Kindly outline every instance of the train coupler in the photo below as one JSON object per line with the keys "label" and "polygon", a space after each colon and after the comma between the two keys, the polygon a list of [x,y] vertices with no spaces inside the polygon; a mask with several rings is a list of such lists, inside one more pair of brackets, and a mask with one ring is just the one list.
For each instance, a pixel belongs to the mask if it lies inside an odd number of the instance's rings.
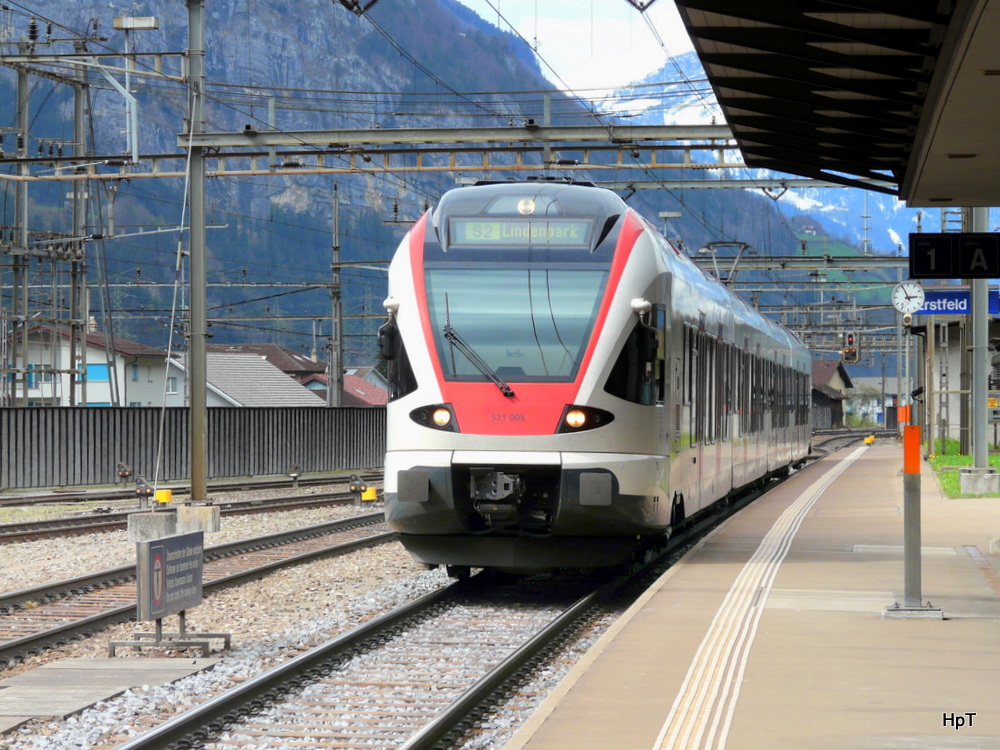
{"label": "train coupler", "polygon": [[524,482],[518,474],[508,474],[504,472],[486,469],[471,469],[471,491],[472,499],[496,502],[512,497],[515,503],[524,492]]}

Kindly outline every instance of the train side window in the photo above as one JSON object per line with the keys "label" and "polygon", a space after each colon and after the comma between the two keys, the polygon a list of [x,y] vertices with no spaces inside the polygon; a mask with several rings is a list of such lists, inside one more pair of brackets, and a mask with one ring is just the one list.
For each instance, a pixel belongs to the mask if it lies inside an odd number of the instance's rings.
{"label": "train side window", "polygon": [[775,427],[781,427],[783,424],[781,415],[782,409],[782,393],[781,366],[772,362],[771,367],[772,393],[772,403],[773,423]]}
{"label": "train side window", "polygon": [[798,423],[800,426],[808,424],[809,420],[809,409],[811,397],[810,379],[808,375],[804,374],[799,374],[800,386],[799,413]]}
{"label": "train side window", "polygon": [[706,334],[698,331],[697,338],[697,379],[695,385],[694,411],[696,416],[695,431],[695,438],[696,444],[705,442],[707,430],[708,403],[707,403],[710,378],[710,351]]}
{"label": "train side window", "polygon": [[743,350],[737,349],[734,352],[736,359],[736,407],[738,416],[739,434],[746,435],[746,402],[745,398],[746,380],[746,355]]}
{"label": "train side window", "polygon": [[707,420],[709,412],[707,403],[708,373],[710,362],[710,352],[707,335],[690,325],[685,325],[683,347],[684,368],[682,392],[682,401],[688,408],[688,441],[691,446],[704,442],[708,428]]}
{"label": "train side window", "polygon": [[684,366],[683,401],[684,405],[691,405],[693,400],[693,388],[695,369],[695,364],[697,360],[697,352],[694,329],[689,326],[685,325],[683,346]]}
{"label": "train side window", "polygon": [[654,305],[654,310],[657,340],[657,345],[655,369],[656,383],[656,393],[655,404],[662,406],[665,400],[667,369],[666,320],[667,322],[665,305]]}
{"label": "train side window", "polygon": [[706,336],[706,351],[708,360],[706,369],[705,390],[705,398],[707,399],[705,417],[705,440],[711,444],[716,438],[716,425],[718,382],[718,340],[709,340]]}
{"label": "train side window", "polygon": [[631,402],[646,405],[662,402],[662,373],[664,365],[660,356],[664,348],[661,344],[660,331],[638,320],[627,338],[625,344],[614,365],[605,384],[605,391],[613,395]]}
{"label": "train side window", "polygon": [[763,427],[764,396],[765,386],[763,376],[763,363],[759,356],[753,355],[753,388],[751,392],[752,405],[751,426],[751,432],[756,433],[761,431]]}
{"label": "train side window", "polygon": [[777,379],[778,383],[777,388],[778,392],[777,399],[777,408],[779,415],[778,423],[780,427],[788,427],[787,410],[788,393],[787,384],[787,369],[783,365],[777,367]]}
{"label": "train side window", "polygon": [[724,380],[721,403],[720,416],[720,439],[725,441],[729,439],[730,418],[736,398],[736,361],[734,348],[730,343],[724,342],[723,347],[725,364],[724,369]]}
{"label": "train side window", "polygon": [[415,391],[418,386],[403,342],[394,315],[378,330],[378,340],[379,354],[387,363],[388,398],[390,402],[403,397]]}

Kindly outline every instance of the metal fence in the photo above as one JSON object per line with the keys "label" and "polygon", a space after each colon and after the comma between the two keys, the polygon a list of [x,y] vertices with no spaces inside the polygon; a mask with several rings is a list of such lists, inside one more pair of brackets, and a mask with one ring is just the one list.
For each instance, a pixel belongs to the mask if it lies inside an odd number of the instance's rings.
{"label": "metal fence", "polygon": [[[117,470],[119,461],[128,465],[134,476],[142,475],[152,482],[156,465],[161,410],[157,408],[47,407],[0,409],[0,489],[114,484],[119,481]],[[209,478],[222,478],[284,474],[295,464],[302,473],[382,467],[386,442],[386,411],[379,408],[219,408],[208,409]],[[165,412],[159,481],[187,481],[191,472],[187,408],[167,408]]]}

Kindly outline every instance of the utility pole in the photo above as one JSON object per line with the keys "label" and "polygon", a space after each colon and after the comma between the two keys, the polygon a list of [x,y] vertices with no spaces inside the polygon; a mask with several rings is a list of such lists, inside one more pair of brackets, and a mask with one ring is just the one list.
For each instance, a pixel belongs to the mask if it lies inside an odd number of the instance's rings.
{"label": "utility pole", "polygon": [[[207,332],[206,311],[206,267],[205,160],[203,147],[189,143],[190,178],[188,199],[190,214],[189,234],[190,270],[190,386],[191,399],[190,414],[190,437],[191,501],[196,504],[207,500],[207,370],[206,347]],[[205,129],[203,112],[205,77],[204,67],[205,53],[205,15],[204,0],[187,0],[188,16],[187,84],[189,97],[187,131],[192,135],[202,135]]]}
{"label": "utility pole", "polygon": [[[989,326],[988,301],[988,279],[972,279],[971,283],[972,351],[971,404],[971,414],[973,467],[975,471],[985,473],[992,472],[988,459],[988,437],[987,433],[988,417],[987,403],[988,391],[988,378],[990,357],[988,352]],[[971,209],[972,219],[972,232],[988,232],[988,208],[975,207]]]}
{"label": "utility pole", "polygon": [[332,263],[331,262],[332,282],[330,293],[332,310],[331,315],[331,334],[329,350],[327,386],[327,408],[342,407],[343,377],[343,367],[342,304],[340,274],[339,206],[339,196],[338,187],[335,182],[333,189],[333,198]]}
{"label": "utility pole", "polygon": [[[50,41],[38,42],[37,26],[33,20],[28,29],[29,42],[17,42],[17,55],[0,54],[0,64],[14,68],[17,76],[15,148],[17,183],[14,187],[14,218],[3,243],[2,255],[11,257],[11,315],[2,332],[8,347],[2,366],[2,403],[6,406],[29,406],[29,393],[37,383],[36,403],[58,403],[58,393],[64,391],[70,405],[87,404],[86,339],[88,300],[86,292],[86,204],[88,180],[78,176],[76,166],[86,157],[86,66],[73,62],[70,76],[54,71],[38,73],[34,67],[35,61],[53,59],[36,51],[36,44],[48,45]],[[62,170],[72,170],[72,232],[31,231],[29,185],[34,178],[30,150],[30,75],[37,75],[74,87],[72,154],[63,155],[61,139],[56,154],[53,140],[48,143],[48,157],[61,164],[51,177],[58,178]],[[38,309],[44,304],[30,291],[43,285],[32,282],[32,259],[37,259],[37,276],[42,277],[44,264],[48,263],[51,279],[47,286],[49,309]],[[58,265],[69,261],[69,311],[64,315],[57,303],[60,293]],[[72,39],[74,49],[76,58],[86,57],[86,39]],[[65,333],[68,340],[68,362],[63,361],[62,347],[57,343]],[[36,350],[30,344],[31,326],[36,322],[39,327]],[[44,144],[39,142],[39,158],[43,155]],[[47,345],[50,355],[43,354]]]}
{"label": "utility pole", "polygon": [[[86,340],[87,324],[86,313],[89,309],[86,282],[86,266],[84,253],[80,253],[82,260],[71,260],[70,289],[69,372],[69,406],[77,406],[77,375],[86,373]],[[74,85],[74,155],[83,159],[86,155],[86,133],[85,120],[87,88],[83,80],[83,65],[74,65],[75,70],[82,80]],[[73,221],[72,232],[75,242],[79,242],[82,250],[87,214],[87,181],[75,181],[73,185],[72,201],[73,211]],[[83,41],[74,41],[74,50],[77,55],[84,53],[85,46]],[[82,403],[86,405],[86,380],[80,377]]]}
{"label": "utility pole", "polygon": [[[28,247],[29,233],[28,217],[29,209],[28,182],[22,179],[16,186],[15,207],[18,244],[23,254],[16,256],[13,261],[13,323],[16,327],[20,320],[20,335],[15,334],[12,338],[12,364],[15,368],[13,383],[13,403],[17,405],[18,382],[20,382],[22,399],[20,405],[25,407],[29,406],[27,369],[29,316],[28,275],[29,265]],[[20,161],[18,165],[19,176],[26,177],[31,171],[26,159],[28,155],[29,105],[29,91],[28,72],[26,66],[19,66],[17,70],[17,154]],[[21,54],[27,54],[30,45],[22,42],[17,45]]]}

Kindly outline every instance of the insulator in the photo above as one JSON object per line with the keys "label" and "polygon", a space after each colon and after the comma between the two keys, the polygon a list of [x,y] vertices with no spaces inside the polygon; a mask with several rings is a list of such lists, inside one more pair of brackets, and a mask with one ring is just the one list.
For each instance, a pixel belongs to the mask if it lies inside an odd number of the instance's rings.
{"label": "insulator", "polygon": [[51,157],[55,154],[54,153],[55,148],[54,144],[50,143],[49,145],[48,152],[48,156]]}
{"label": "insulator", "polygon": [[57,151],[58,156],[61,157],[63,156],[63,145],[59,144]]}
{"label": "insulator", "polygon": [[18,134],[17,139],[17,145],[18,151],[22,151],[24,147],[24,138],[23,134]]}
{"label": "insulator", "polygon": [[41,156],[44,154],[44,145],[43,143],[39,143],[38,148],[38,155]]}
{"label": "insulator", "polygon": [[53,27],[51,22],[47,24],[46,33],[46,39],[47,41],[51,40]]}
{"label": "insulator", "polygon": [[38,41],[38,21],[33,17],[29,19],[28,28],[28,37],[29,41],[33,43]]}

